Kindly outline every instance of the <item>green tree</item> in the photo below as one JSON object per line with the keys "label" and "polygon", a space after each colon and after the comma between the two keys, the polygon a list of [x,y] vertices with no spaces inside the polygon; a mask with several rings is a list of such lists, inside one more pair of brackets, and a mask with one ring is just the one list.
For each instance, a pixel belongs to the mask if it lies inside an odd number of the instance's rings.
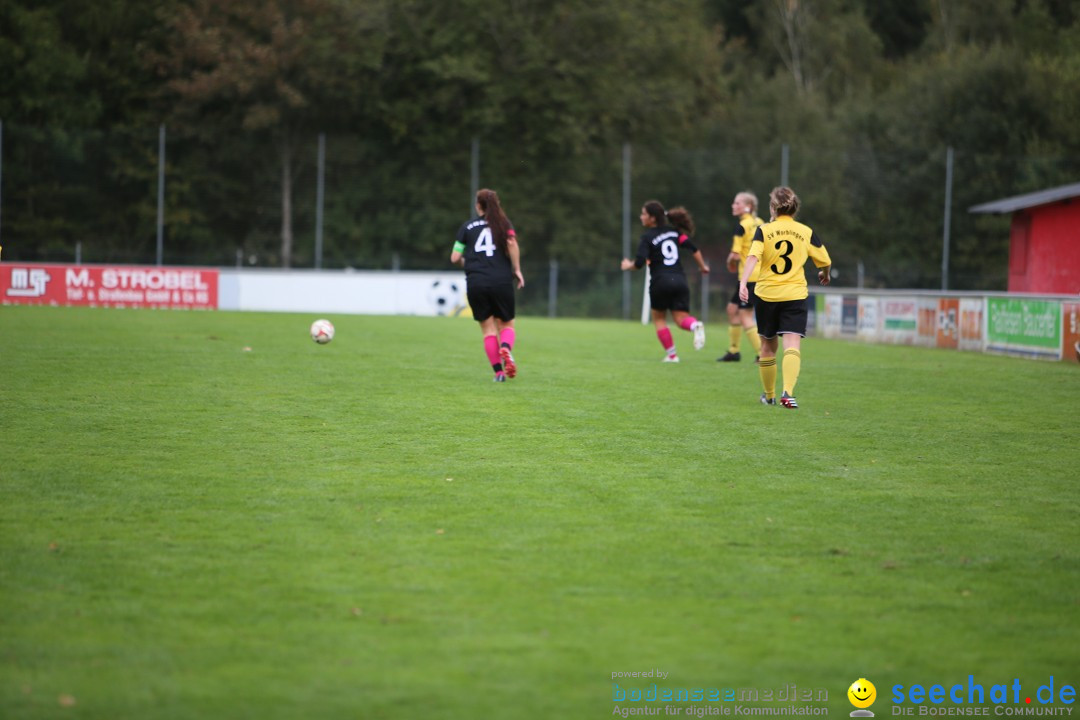
{"label": "green tree", "polygon": [[[885,170],[868,184],[889,201],[868,221],[875,233],[864,239],[866,255],[878,258],[883,266],[917,268],[916,275],[933,280],[941,261],[942,224],[937,209],[942,207],[945,149],[955,149],[953,239],[950,264],[960,276],[1003,279],[1007,260],[1007,227],[1003,232],[1000,221],[974,218],[965,213],[967,206],[1039,188],[1027,160],[1029,148],[1052,130],[1051,120],[1028,65],[1018,50],[995,45],[989,49],[970,46],[952,51],[946,64],[936,55],[910,65],[906,83],[896,85],[866,106],[865,114],[852,124],[853,133],[865,140],[877,165]],[[910,212],[902,223],[888,220],[899,216],[901,208],[924,208],[933,212]]]}
{"label": "green tree", "polygon": [[932,30],[930,36],[930,45],[948,53],[973,45],[980,46],[1008,40],[1013,28],[1015,2],[1011,0],[932,0]]}
{"label": "green tree", "polygon": [[440,263],[445,261],[446,242],[468,208],[469,148],[474,137],[481,143],[481,183],[497,188],[522,232],[526,255],[569,258],[585,264],[611,258],[619,252],[620,147],[627,140],[656,145],[694,142],[701,122],[709,117],[724,89],[718,80],[716,46],[697,2],[681,0],[672,12],[659,14],[643,1],[536,0],[511,3],[495,12],[479,1],[451,4],[419,1],[396,3],[388,12],[388,27],[376,85],[370,96],[353,105],[354,128],[362,128],[363,162],[378,169],[378,184],[349,183],[348,198],[338,201],[334,214],[347,209],[354,213],[352,238],[366,246],[365,255],[385,258],[388,245]]}
{"label": "green tree", "polygon": [[892,61],[899,60],[917,51],[925,42],[931,19],[933,0],[865,0],[864,9],[871,27],[882,43],[884,59]]}
{"label": "green tree", "polygon": [[881,41],[871,28],[862,4],[853,0],[760,0],[750,11],[752,26],[755,32],[766,40],[769,75],[773,74],[782,68],[799,96],[804,98],[818,92],[832,102],[863,88],[877,69],[881,60]]}
{"label": "green tree", "polygon": [[164,13],[161,19],[168,31],[165,47],[149,54],[164,81],[172,119],[188,129],[229,126],[257,135],[269,135],[277,149],[280,184],[280,264],[287,268],[293,263],[293,181],[295,169],[295,150],[300,138],[314,134],[335,116],[335,111],[348,87],[350,62],[362,55],[378,54],[382,26],[381,4],[357,4],[353,9],[332,0],[239,0],[225,4],[209,0],[195,0]]}
{"label": "green tree", "polygon": [[79,48],[66,41],[62,22],[63,16],[56,4],[37,4],[9,2],[0,5],[0,27],[5,28],[0,38],[0,66],[6,70],[0,74],[0,117],[38,126],[49,124],[53,125],[84,126],[96,122],[101,112],[101,103],[94,93],[80,92],[87,84],[89,69],[82,59]]}
{"label": "green tree", "polygon": [[153,234],[153,186],[156,163],[154,134],[136,126],[145,122],[151,77],[141,65],[137,43],[155,23],[155,7],[126,0],[103,0],[90,5],[72,0],[11,0],[0,5],[0,105],[0,116],[5,122],[5,160],[4,227],[9,257],[70,259],[76,242],[84,244],[87,259],[107,259],[126,250],[142,247]]}

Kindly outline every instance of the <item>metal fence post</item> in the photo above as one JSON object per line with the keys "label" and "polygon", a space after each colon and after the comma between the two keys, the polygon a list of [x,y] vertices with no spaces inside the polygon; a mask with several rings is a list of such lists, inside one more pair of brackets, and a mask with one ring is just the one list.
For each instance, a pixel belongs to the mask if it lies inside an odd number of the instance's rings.
{"label": "metal fence post", "polygon": [[781,150],[781,167],[780,186],[789,186],[789,144],[783,143]]}
{"label": "metal fence post", "polygon": [[559,268],[557,259],[551,259],[549,263],[549,283],[548,314],[549,318],[555,318],[557,314],[557,302],[558,272]]}
{"label": "metal fence post", "polygon": [[[0,208],[2,208],[2,170],[3,164],[2,159],[3,137],[3,122],[4,121],[0,120]],[[0,245],[2,245],[2,236],[0,236]]]}
{"label": "metal fence post", "polygon": [[479,187],[480,142],[478,138],[474,137],[471,144],[471,178],[470,185],[471,191],[467,217],[471,217],[475,213],[476,197]]}
{"label": "metal fence post", "polygon": [[[630,201],[631,185],[631,146],[629,142],[624,142],[622,156],[622,208],[623,212],[622,227],[622,257],[627,258],[631,255],[630,241],[631,233]],[[629,319],[631,306],[631,274],[623,272],[622,287],[623,300],[622,307],[623,319]]]}
{"label": "metal fence post", "polygon": [[946,177],[943,238],[943,247],[941,273],[941,290],[946,291],[948,286],[949,252],[950,239],[953,169],[954,150],[950,145],[947,149],[946,162]]}
{"label": "metal fence post", "polygon": [[702,323],[707,323],[708,319],[710,282],[708,274],[703,273],[700,275],[701,279],[701,317],[699,318]]}
{"label": "metal fence post", "polygon": [[318,137],[317,164],[317,188],[316,211],[315,246],[314,268],[322,269],[323,239],[323,217],[324,195],[325,157],[325,133],[320,133]]}
{"label": "metal fence post", "polygon": [[164,217],[165,179],[165,142],[166,130],[163,123],[159,127],[159,134],[158,153],[159,157],[158,178],[157,213],[156,244],[156,264],[160,267],[163,263],[163,239]]}

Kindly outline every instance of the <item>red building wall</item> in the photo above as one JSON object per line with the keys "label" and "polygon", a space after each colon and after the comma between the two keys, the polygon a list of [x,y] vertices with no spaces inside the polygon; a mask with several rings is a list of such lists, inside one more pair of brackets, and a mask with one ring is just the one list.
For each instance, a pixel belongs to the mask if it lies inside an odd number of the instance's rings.
{"label": "red building wall", "polygon": [[1008,291],[1015,292],[1058,294],[1080,294],[1080,197],[1071,201],[1036,207],[1016,212],[1012,218]]}

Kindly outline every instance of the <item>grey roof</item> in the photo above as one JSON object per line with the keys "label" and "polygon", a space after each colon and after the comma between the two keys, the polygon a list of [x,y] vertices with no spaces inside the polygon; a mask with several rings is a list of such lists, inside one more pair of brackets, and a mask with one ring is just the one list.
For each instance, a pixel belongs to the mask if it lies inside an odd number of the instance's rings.
{"label": "grey roof", "polygon": [[968,212],[975,213],[996,213],[1000,214],[1048,204],[1058,201],[1080,196],[1080,183],[1067,185],[1003,199],[970,207]]}

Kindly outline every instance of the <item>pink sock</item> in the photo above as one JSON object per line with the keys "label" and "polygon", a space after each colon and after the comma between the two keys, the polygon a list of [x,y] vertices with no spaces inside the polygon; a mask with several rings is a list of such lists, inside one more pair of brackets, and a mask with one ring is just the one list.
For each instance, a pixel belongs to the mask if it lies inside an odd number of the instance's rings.
{"label": "pink sock", "polygon": [[674,350],[674,343],[670,329],[666,327],[661,329],[657,330],[657,335],[659,340],[666,351],[668,351],[668,354],[672,354]]}
{"label": "pink sock", "polygon": [[692,330],[692,326],[697,322],[696,318],[691,316],[687,316],[679,325],[681,329],[688,331]]}
{"label": "pink sock", "polygon": [[500,338],[500,345],[507,345],[512,351],[516,336],[514,328],[510,327],[506,327],[501,331]]}
{"label": "pink sock", "polygon": [[499,353],[499,344],[496,336],[484,336],[484,348],[488,358],[492,366],[501,365],[501,359]]}

